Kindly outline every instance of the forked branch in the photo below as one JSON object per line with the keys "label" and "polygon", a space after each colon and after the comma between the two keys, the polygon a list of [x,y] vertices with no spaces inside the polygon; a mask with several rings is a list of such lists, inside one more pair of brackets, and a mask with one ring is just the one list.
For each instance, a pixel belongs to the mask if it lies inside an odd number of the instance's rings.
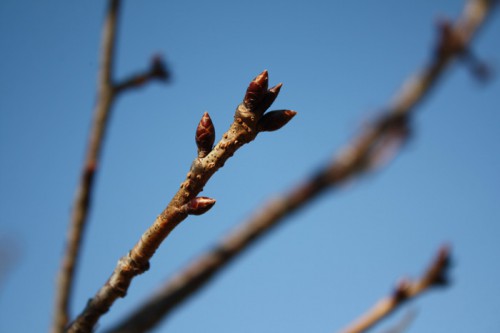
{"label": "forked branch", "polygon": [[240,253],[293,213],[311,202],[328,189],[335,189],[349,180],[362,175],[385,162],[397,152],[397,148],[407,140],[410,129],[410,117],[419,103],[427,96],[452,60],[461,57],[471,50],[469,46],[476,31],[480,28],[496,2],[485,0],[471,0],[455,24],[445,22],[440,25],[436,45],[428,65],[405,83],[393,102],[384,114],[370,125],[356,138],[329,164],[325,166],[293,189],[268,203],[259,213],[249,219],[223,239],[211,250],[201,256],[171,279],[147,301],[115,326],[107,331],[108,333],[127,332],[144,332],[155,326],[177,306],[205,285]]}
{"label": "forked branch", "polygon": [[107,312],[117,298],[124,297],[131,282],[134,277],[146,271],[149,267],[149,261],[162,242],[176,226],[189,215],[199,215],[204,213],[216,202],[211,198],[197,197],[211,177],[241,146],[254,140],[259,132],[276,130],[282,127],[295,116],[296,111],[286,110],[266,112],[278,95],[281,84],[268,90],[268,74],[265,70],[251,82],[247,90],[243,101],[237,108],[234,115],[234,120],[229,129],[215,147],[211,147],[215,133],[213,125],[207,113],[204,114],[196,131],[196,141],[198,148],[198,156],[193,162],[185,180],[178,191],[165,209],[157,218],[149,229],[143,234],[138,242],[129,253],[120,259],[113,273],[105,284],[88,303],[85,309],[70,326],[68,332],[91,332],[101,315]]}
{"label": "forked branch", "polygon": [[419,296],[426,291],[432,288],[445,286],[449,283],[447,275],[450,264],[450,252],[448,247],[443,246],[439,251],[435,258],[420,279],[413,281],[409,279],[402,279],[397,285],[391,295],[379,301],[366,313],[347,327],[338,333],[360,333],[365,332],[395,311],[404,303]]}
{"label": "forked branch", "polygon": [[74,279],[85,227],[89,213],[96,174],[100,165],[101,152],[113,103],[117,95],[128,88],[136,87],[152,80],[166,81],[170,75],[160,57],[153,58],[151,67],[147,72],[136,75],[120,83],[113,83],[114,52],[115,48],[117,22],[122,0],[109,0],[109,5],[103,28],[100,65],[96,103],[94,111],[93,121],[89,136],[87,149],[80,180],[73,206],[66,243],[66,247],[58,276],[52,329],[52,333],[62,333],[70,318],[69,304],[72,293]]}

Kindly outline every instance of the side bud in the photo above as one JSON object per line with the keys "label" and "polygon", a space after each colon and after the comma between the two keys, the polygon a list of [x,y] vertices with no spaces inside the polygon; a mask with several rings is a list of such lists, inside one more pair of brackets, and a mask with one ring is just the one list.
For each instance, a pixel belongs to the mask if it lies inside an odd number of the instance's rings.
{"label": "side bud", "polygon": [[201,158],[205,157],[212,149],[215,139],[215,129],[208,112],[205,112],[202,117],[198,125],[196,132],[195,139],[198,149],[198,157]]}
{"label": "side bud", "polygon": [[279,110],[273,111],[267,113],[259,120],[258,125],[258,132],[270,131],[274,131],[279,129],[288,123],[297,113],[297,112],[290,110]]}
{"label": "side bud", "polygon": [[210,209],[212,208],[216,201],[214,199],[206,197],[196,197],[183,206],[184,211],[189,215],[201,215],[205,213]]}
{"label": "side bud", "polygon": [[252,81],[247,89],[243,102],[248,109],[252,110],[261,102],[265,95],[267,91],[268,87],[268,74],[267,70],[265,70],[260,74]]}

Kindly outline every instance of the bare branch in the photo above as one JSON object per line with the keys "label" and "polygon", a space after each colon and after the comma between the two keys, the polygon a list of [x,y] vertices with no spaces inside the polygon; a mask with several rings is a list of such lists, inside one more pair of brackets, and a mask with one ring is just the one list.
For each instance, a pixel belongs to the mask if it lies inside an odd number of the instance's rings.
{"label": "bare branch", "polygon": [[74,201],[67,238],[66,248],[57,281],[56,295],[52,333],[62,333],[68,322],[70,314],[69,305],[73,287],[73,283],[86,223],[90,208],[95,176],[99,168],[101,152],[113,103],[117,94],[129,88],[137,87],[153,79],[167,81],[169,74],[160,57],[154,57],[147,73],[135,76],[119,84],[113,84],[114,54],[116,39],[117,22],[122,0],[109,0],[108,8],[103,28],[102,37],[100,68],[98,76],[98,85],[97,96],[92,125],[89,136],[87,150],[80,181]]}
{"label": "bare branch", "polygon": [[415,281],[411,281],[407,278],[400,281],[391,295],[379,301],[366,313],[347,327],[338,333],[361,333],[367,331],[396,310],[404,303],[409,300],[414,299],[426,291],[433,287],[439,287],[448,285],[447,272],[450,265],[450,256],[449,249],[444,245],[439,251],[436,257],[421,278]]}
{"label": "bare branch", "polygon": [[[469,2],[461,17],[454,26],[449,26],[450,30],[444,33],[441,28],[430,64],[405,83],[392,104],[383,115],[369,126],[356,138],[330,163],[290,191],[268,203],[261,211],[223,239],[210,251],[204,254],[171,279],[146,302],[114,327],[108,330],[107,333],[128,332],[145,332],[153,327],[176,307],[202,287],[234,258],[251,244],[299,209],[310,203],[318,196],[327,190],[336,188],[352,178],[360,176],[387,161],[408,138],[410,123],[409,119],[414,109],[429,93],[451,60],[459,57],[467,50],[474,35],[485,20],[493,5],[494,1],[474,0]],[[252,104],[254,98],[254,92],[259,90],[257,84],[252,91],[248,92],[245,100]],[[449,37],[459,36],[460,44],[449,45]],[[269,91],[279,91],[280,84]]]}
{"label": "bare branch", "polygon": [[66,248],[61,268],[59,273],[56,291],[56,300],[52,333],[62,333],[69,320],[69,302],[72,292],[74,277],[82,241],[83,234],[89,210],[95,175],[99,165],[99,160],[108,120],[114,96],[114,92],[112,84],[112,76],[117,19],[121,2],[120,0],[110,0],[108,10],[103,29],[102,44],[101,65],[98,82],[98,90],[93,122],[88,143],[87,151],[80,182],[75,199],[69,228]]}
{"label": "bare branch", "polygon": [[[243,145],[254,140],[259,132],[259,121],[263,118],[263,114],[270,105],[267,101],[266,97],[271,94],[276,94],[276,90],[267,90],[268,74],[265,70],[251,82],[243,102],[237,108],[234,115],[234,121],[217,145],[205,156],[196,158],[193,162],[185,180],[171,201],[129,253],[120,259],[112,275],[105,284],[88,303],[85,309],[70,326],[68,332],[91,332],[101,315],[107,312],[117,298],[124,297],[131,282],[134,277],[146,271],[149,267],[149,261],[162,242],[170,233],[173,229],[189,215],[198,215],[203,213],[211,207],[215,200],[203,197],[196,198],[213,174]],[[295,111],[287,111],[290,119],[295,115]]]}

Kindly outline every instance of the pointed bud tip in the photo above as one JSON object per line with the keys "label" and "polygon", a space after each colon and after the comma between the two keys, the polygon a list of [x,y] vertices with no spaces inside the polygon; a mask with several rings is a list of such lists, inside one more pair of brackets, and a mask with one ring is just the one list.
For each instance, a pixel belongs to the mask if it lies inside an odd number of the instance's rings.
{"label": "pointed bud tip", "polygon": [[278,84],[271,88],[269,91],[277,95],[281,89],[283,85],[283,83],[278,83]]}
{"label": "pointed bud tip", "polygon": [[266,90],[267,90],[267,86],[266,82],[268,81],[268,72],[269,71],[265,70],[263,72],[256,76],[252,82],[257,84],[261,86],[266,86]]}
{"label": "pointed bud tip", "polygon": [[205,127],[213,126],[210,115],[209,114],[207,111],[205,111],[200,121],[200,124]]}
{"label": "pointed bud tip", "polygon": [[268,76],[268,70],[266,69],[262,71],[257,77],[257,78],[262,77],[263,77],[267,78]]}

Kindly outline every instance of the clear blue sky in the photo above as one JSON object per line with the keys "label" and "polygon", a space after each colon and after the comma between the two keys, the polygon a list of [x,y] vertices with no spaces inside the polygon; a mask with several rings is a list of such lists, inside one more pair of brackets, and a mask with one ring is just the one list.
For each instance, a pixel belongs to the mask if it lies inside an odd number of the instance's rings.
{"label": "clear blue sky", "polygon": [[[171,85],[154,84],[120,97],[115,106],[85,242],[72,308],[78,312],[106,280],[118,259],[130,249],[176,191],[196,153],[194,130],[204,110],[210,112],[219,138],[230,124],[235,106],[241,101],[248,82],[263,69],[269,69],[271,84],[285,83],[274,109],[290,108],[300,112],[282,131],[260,135],[256,141],[240,150],[208,184],[203,193],[218,200],[209,214],[187,219],[158,250],[150,271],[134,280],[127,299],[119,300],[100,324],[105,328],[154,291],[156,286],[244,219],[271,196],[283,193],[329,159],[350,138],[364,121],[386,106],[404,80],[426,62],[435,36],[434,21],[442,15],[456,17],[463,7],[463,1],[313,1],[149,1],[125,1],[119,27],[116,69],[117,80],[146,67],[152,54],[162,53],[175,74]],[[500,332],[500,176],[500,79],[485,85],[476,82],[462,65],[456,63],[435,91],[418,109],[413,140],[398,158],[384,170],[322,197],[294,216],[228,268],[209,286],[179,309],[156,332],[335,332],[389,292],[400,276],[418,276],[443,241],[452,245],[455,258],[450,288],[432,292],[410,304],[419,314],[407,332]],[[0,1],[0,237],[1,263],[9,269],[0,282],[0,332],[44,332],[50,325],[56,274],[65,240],[67,223],[84,153],[94,99],[104,1]],[[500,15],[494,16],[474,43],[474,51],[500,68]]]}

